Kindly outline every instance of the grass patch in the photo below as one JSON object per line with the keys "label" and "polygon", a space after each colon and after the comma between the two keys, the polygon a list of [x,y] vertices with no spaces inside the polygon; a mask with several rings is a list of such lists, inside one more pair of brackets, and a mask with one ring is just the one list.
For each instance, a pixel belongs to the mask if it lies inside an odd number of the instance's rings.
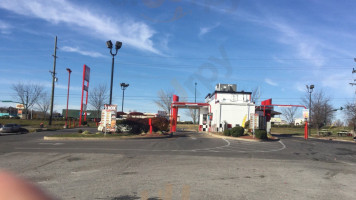
{"label": "grass patch", "polygon": [[[48,125],[48,120],[44,120],[34,119],[30,120],[22,119],[0,119],[0,124],[5,124],[14,123],[18,124],[23,127],[40,128],[40,124],[43,123],[45,128],[47,128],[50,130],[56,130],[63,129],[65,122],[64,120],[53,120],[51,126]],[[96,123],[94,122],[88,122],[88,125],[91,127],[96,127]],[[78,121],[75,121],[76,125],[77,127],[78,125]]]}
{"label": "grass patch", "polygon": [[184,129],[186,131],[198,131],[199,125],[197,124],[177,124],[177,129],[183,130]]}
{"label": "grass patch", "polygon": [[[272,133],[287,134],[296,135],[300,135],[304,136],[304,126],[303,128],[299,127],[287,127],[289,128],[283,127],[272,127],[271,131]],[[339,139],[351,141],[353,140],[353,137],[347,136],[338,136],[338,134],[337,133],[343,130],[351,131],[351,129],[347,127],[330,127],[332,128],[326,127],[327,128],[322,128],[319,130],[324,129],[326,129],[333,133],[329,137],[328,135],[327,138],[336,139]],[[313,128],[309,131],[311,131],[311,136],[315,137],[326,138],[326,137],[323,136],[319,136],[316,129]]]}

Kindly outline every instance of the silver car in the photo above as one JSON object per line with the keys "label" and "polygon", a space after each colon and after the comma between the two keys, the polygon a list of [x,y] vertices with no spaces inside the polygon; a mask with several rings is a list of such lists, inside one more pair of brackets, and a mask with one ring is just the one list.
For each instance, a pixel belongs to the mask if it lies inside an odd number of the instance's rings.
{"label": "silver car", "polygon": [[5,124],[4,126],[0,127],[0,133],[15,133],[19,132],[21,127],[19,126],[21,125],[15,124]]}

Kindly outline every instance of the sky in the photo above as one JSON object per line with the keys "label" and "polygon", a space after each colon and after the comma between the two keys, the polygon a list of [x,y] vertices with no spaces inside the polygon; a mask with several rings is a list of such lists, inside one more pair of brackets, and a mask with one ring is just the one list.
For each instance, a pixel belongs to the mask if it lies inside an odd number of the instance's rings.
{"label": "sky", "polygon": [[[96,1],[92,0],[0,0],[0,100],[13,100],[15,95],[10,86],[19,82],[41,84],[50,95],[52,79],[49,72],[53,67],[54,39],[58,36],[57,65],[56,69],[58,80],[55,89],[55,110],[59,111],[66,107],[68,73],[65,68],[72,69],[70,92],[69,109],[80,109],[82,74],[84,63],[91,68],[89,91],[101,83],[110,88],[111,64],[111,56],[105,42],[109,40],[123,42],[122,47],[115,58],[113,102],[121,107],[122,91],[119,84],[123,82],[131,84],[125,91],[125,104],[124,111],[156,112],[160,109],[154,103],[158,90],[172,91],[189,101],[194,101],[194,87],[197,82],[197,102],[203,102],[206,95],[214,91],[214,86],[218,83],[237,84],[238,90],[251,91],[258,87],[261,96],[257,104],[262,100],[272,98],[274,104],[301,104],[301,97],[306,94],[306,85],[315,84],[315,91],[322,90],[332,99],[332,105],[337,108],[355,100],[355,89],[349,83],[354,81],[352,70],[355,66],[356,39],[355,35],[356,27],[356,2],[351,0],[334,1],[328,0],[301,0],[295,1],[257,0],[107,0]],[[0,103],[0,106],[10,106],[10,103]],[[342,114],[338,113],[336,118],[342,118]]]}

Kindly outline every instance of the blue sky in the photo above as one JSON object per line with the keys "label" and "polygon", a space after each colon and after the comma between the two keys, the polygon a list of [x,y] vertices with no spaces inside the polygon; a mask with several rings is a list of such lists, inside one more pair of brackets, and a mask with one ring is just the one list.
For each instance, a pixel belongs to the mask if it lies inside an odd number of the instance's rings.
{"label": "blue sky", "polygon": [[[115,104],[121,105],[121,90],[118,83],[125,82],[131,84],[125,93],[125,111],[134,110],[145,112],[155,112],[159,109],[153,103],[159,90],[173,90],[190,101],[194,101],[194,82],[198,83],[198,101],[203,101],[206,94],[212,92],[216,83],[236,83],[239,90],[249,91],[259,86],[261,93],[261,99],[273,98],[273,103],[284,104],[300,104],[305,91],[305,84],[314,84],[317,91],[321,89],[333,99],[333,105],[337,108],[354,99],[354,88],[347,83],[353,82],[352,69],[355,65],[356,39],[355,35],[356,1],[335,1],[305,0],[294,1],[254,0],[219,1],[211,0],[182,0],[178,1],[166,0],[103,0],[99,1],[63,0],[0,0],[0,66],[1,100],[13,99],[11,85],[21,81],[41,84],[50,92],[51,77],[48,71],[53,67],[54,36],[58,35],[57,68],[59,81],[56,85],[55,98],[55,110],[60,110],[66,106],[67,67],[72,69],[70,100],[70,108],[80,108],[80,101],[83,63],[91,67],[91,87],[103,83],[109,87],[111,68],[111,57],[105,44],[107,40],[122,41],[123,45],[116,57],[115,66],[113,100]],[[1,107],[9,104],[0,103]]]}

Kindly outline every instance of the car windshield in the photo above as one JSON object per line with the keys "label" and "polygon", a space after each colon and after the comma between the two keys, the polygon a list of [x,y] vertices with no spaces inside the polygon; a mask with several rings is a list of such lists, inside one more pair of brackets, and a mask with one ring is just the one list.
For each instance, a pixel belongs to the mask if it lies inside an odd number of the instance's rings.
{"label": "car windshield", "polygon": [[7,124],[3,127],[13,127],[15,125],[11,124]]}

